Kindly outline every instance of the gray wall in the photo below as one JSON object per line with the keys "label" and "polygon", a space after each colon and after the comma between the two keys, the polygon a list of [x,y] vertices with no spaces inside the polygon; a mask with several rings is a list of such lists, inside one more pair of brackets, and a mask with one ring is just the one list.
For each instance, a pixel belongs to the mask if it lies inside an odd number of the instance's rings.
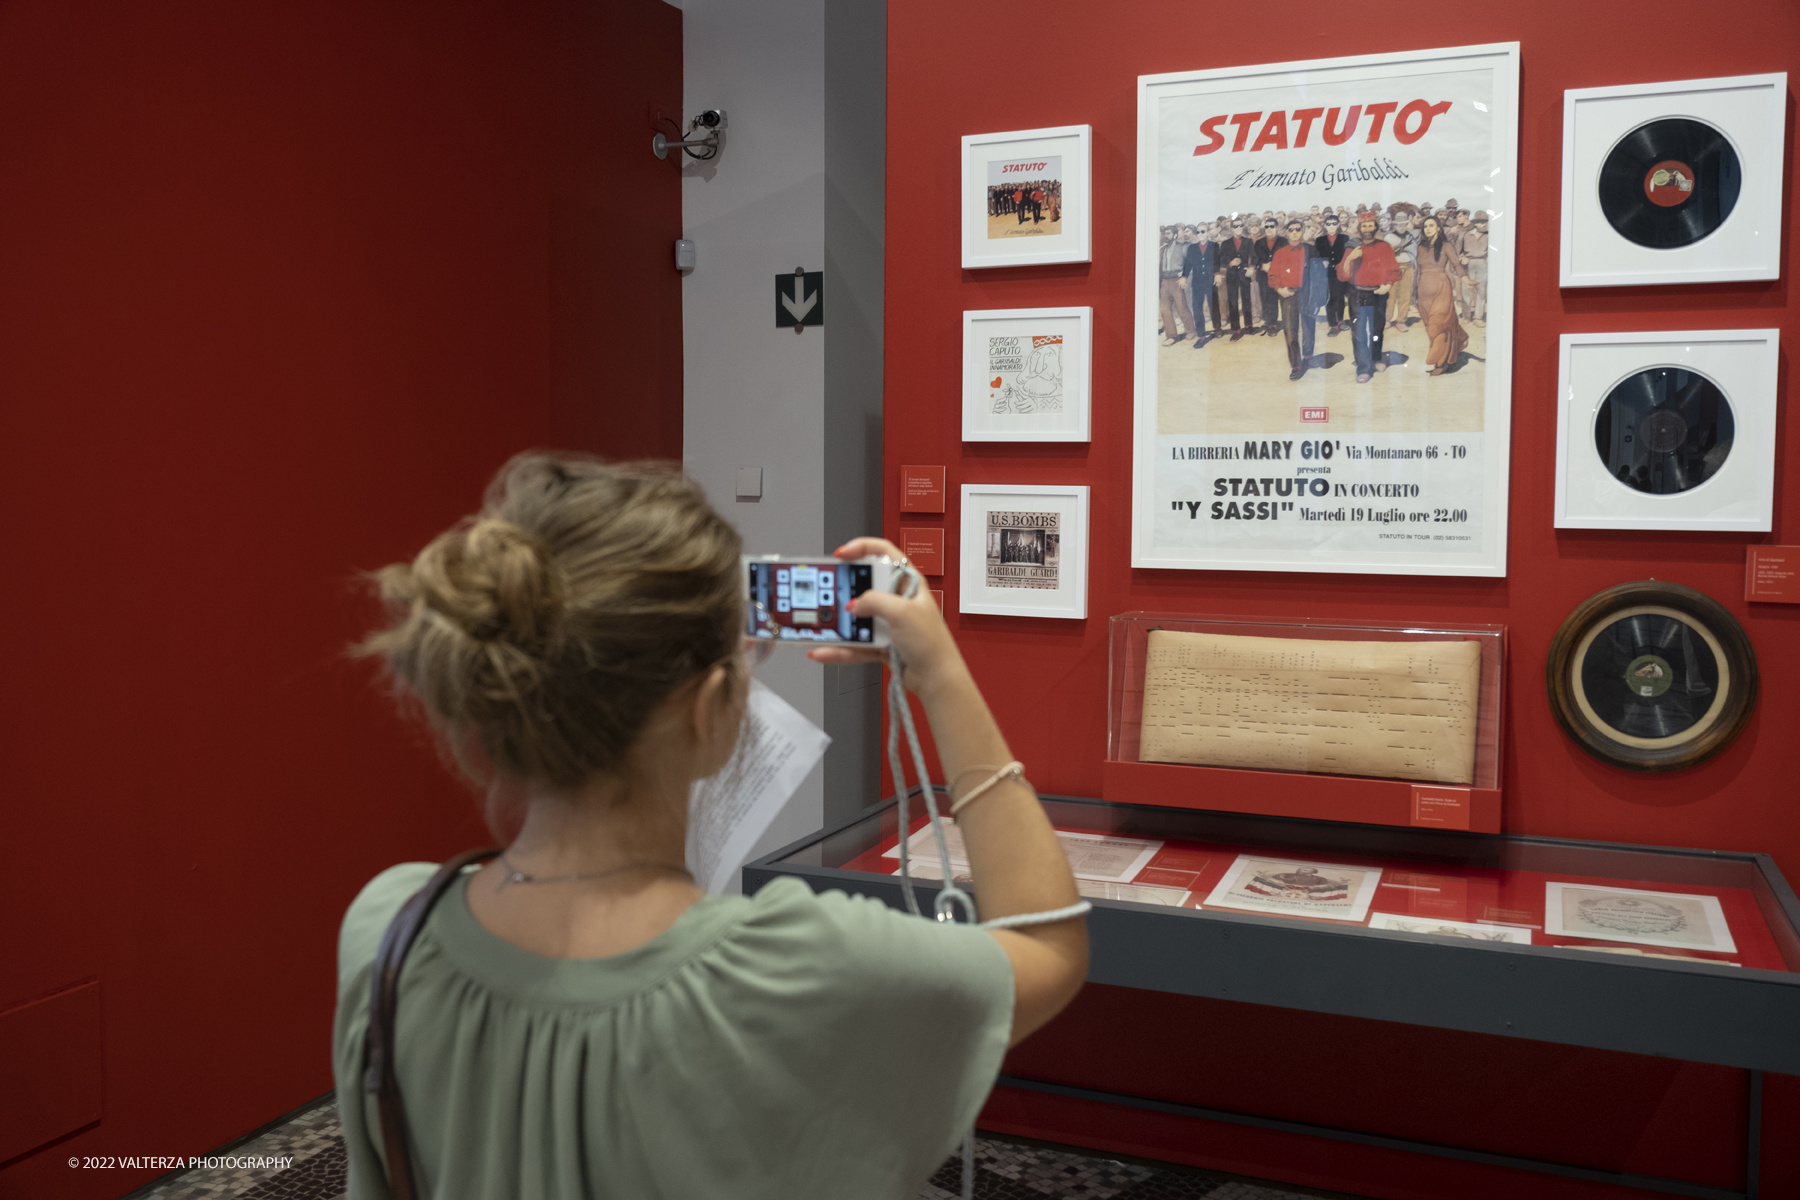
{"label": "gray wall", "polygon": [[[881,532],[882,408],[886,85],[886,0],[825,0],[825,90],[824,224],[827,279],[834,284],[824,361],[825,507],[824,534],[833,547],[854,536]],[[879,785],[880,669],[870,667],[827,669],[826,731],[835,739],[825,762],[825,822],[832,823],[877,798]]]}
{"label": "gray wall", "polygon": [[[713,107],[728,111],[728,138],[717,160],[684,167],[683,230],[697,244],[697,267],[683,283],[684,462],[718,508],[736,522],[752,552],[827,552],[857,532],[879,532],[883,210],[885,146],[885,4],[880,0],[684,0],[685,116]],[[834,737],[825,764],[808,778],[755,853],[794,839],[877,797],[878,672],[821,667],[785,647],[760,672],[761,679]],[[774,326],[774,279],[798,267],[825,271],[825,325],[798,334]],[[737,469],[761,466],[764,496],[755,502],[735,499]]]}

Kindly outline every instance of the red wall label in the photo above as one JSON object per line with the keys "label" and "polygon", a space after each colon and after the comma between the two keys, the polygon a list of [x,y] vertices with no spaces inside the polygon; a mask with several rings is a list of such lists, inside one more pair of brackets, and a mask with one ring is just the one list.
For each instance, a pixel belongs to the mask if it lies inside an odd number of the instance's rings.
{"label": "red wall label", "polygon": [[914,466],[902,465],[901,469],[901,512],[943,513],[945,509],[946,466]]}
{"label": "red wall label", "polygon": [[900,529],[900,547],[902,552],[921,573],[927,576],[941,576],[944,572],[944,558],[945,530],[940,527],[904,527]]}
{"label": "red wall label", "polygon": [[1745,600],[1752,601],[1787,603],[1800,603],[1800,546],[1753,546],[1747,548],[1745,579]]}
{"label": "red wall label", "polygon": [[1471,802],[1470,791],[1465,788],[1447,788],[1414,784],[1412,788],[1412,825],[1466,830],[1470,828]]}

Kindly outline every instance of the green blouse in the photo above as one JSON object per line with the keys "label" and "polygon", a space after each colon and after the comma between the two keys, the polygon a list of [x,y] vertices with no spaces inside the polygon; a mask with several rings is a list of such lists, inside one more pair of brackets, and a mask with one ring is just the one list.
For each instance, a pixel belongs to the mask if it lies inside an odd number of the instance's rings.
{"label": "green blouse", "polygon": [[[465,880],[447,891],[412,947],[398,999],[397,1069],[426,1196],[455,1197],[560,1200],[577,1197],[910,1200],[971,1126],[996,1078],[1010,1032],[1013,1001],[1011,966],[997,942],[983,931],[906,916],[868,898],[813,893],[798,879],[782,878],[750,897],[706,897],[657,938],[629,952],[603,959],[553,960],[518,948],[482,928],[468,911]],[[348,1200],[387,1200],[377,1107],[361,1085],[371,965],[383,931],[401,904],[429,878],[435,864],[408,863],[383,871],[352,902],[340,934],[334,1072],[349,1161]]]}

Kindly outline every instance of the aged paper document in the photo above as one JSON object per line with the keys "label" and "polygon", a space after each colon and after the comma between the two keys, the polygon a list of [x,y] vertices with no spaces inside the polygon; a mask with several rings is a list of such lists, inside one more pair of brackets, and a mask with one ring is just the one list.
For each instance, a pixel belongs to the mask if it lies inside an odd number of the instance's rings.
{"label": "aged paper document", "polygon": [[[1056,830],[1056,837],[1069,860],[1072,872],[1077,878],[1110,883],[1130,883],[1164,845],[1163,841]],[[911,862],[938,866],[938,850],[930,825],[926,823],[909,838],[908,851]],[[941,821],[953,870],[966,870],[969,864],[960,829],[952,818],[946,817]],[[897,845],[884,852],[884,857],[898,858],[900,849]],[[941,878],[941,873],[930,877]]]}
{"label": "aged paper document", "polygon": [[[1087,898],[1113,899],[1172,907],[1181,907],[1192,893],[1184,888],[1155,885],[1103,882],[1078,877],[1076,881],[1079,894]],[[911,860],[912,878],[920,880],[937,880],[942,878],[942,870],[935,860]],[[953,878],[957,886],[967,888],[973,886],[973,878],[965,866],[957,866]],[[896,876],[901,873],[897,867],[891,874]]]}
{"label": "aged paper document", "polygon": [[1473,781],[1481,650],[1475,641],[1323,641],[1154,630],[1149,633],[1140,744],[1140,760],[1231,767],[1363,775],[1465,785]]}
{"label": "aged paper document", "polygon": [[1366,918],[1384,868],[1307,862],[1240,854],[1205,900],[1206,905],[1277,914],[1357,921]]}
{"label": "aged paper document", "polygon": [[823,755],[831,738],[762,682],[752,679],[744,720],[733,755],[719,772],[690,786],[686,861],[696,883],[715,895],[740,889],[740,870],[756,844]]}
{"label": "aged paper document", "polygon": [[1473,923],[1423,916],[1380,913],[1372,913],[1369,920],[1369,928],[1490,942],[1500,942],[1530,945],[1532,940],[1530,930],[1519,927]]}
{"label": "aged paper document", "polygon": [[1737,950],[1719,900],[1714,896],[1663,892],[1558,882],[1547,882],[1545,934],[1735,954]]}

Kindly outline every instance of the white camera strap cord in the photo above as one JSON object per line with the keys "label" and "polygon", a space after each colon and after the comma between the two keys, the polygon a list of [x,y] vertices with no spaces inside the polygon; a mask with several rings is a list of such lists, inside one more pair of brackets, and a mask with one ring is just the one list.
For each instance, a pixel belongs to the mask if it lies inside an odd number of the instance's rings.
{"label": "white camera strap cord", "polygon": [[[1085,899],[1064,908],[979,921],[973,897],[955,885],[952,863],[925,760],[904,686],[904,664],[897,646],[888,646],[890,677],[888,688],[889,709],[887,751],[897,799],[901,888],[909,913],[922,916],[912,885],[909,863],[910,821],[908,796],[899,748],[901,728],[905,734],[937,850],[942,885],[933,907],[938,922],[952,922],[959,919],[953,908],[960,905],[961,919],[987,930],[1050,923],[1078,917],[1091,910],[1092,904]],[[965,1134],[963,1149],[963,1199],[973,1200],[974,1170],[974,1129]],[[923,577],[908,564],[901,563],[902,588],[895,589],[906,599],[913,599],[924,585]]]}

